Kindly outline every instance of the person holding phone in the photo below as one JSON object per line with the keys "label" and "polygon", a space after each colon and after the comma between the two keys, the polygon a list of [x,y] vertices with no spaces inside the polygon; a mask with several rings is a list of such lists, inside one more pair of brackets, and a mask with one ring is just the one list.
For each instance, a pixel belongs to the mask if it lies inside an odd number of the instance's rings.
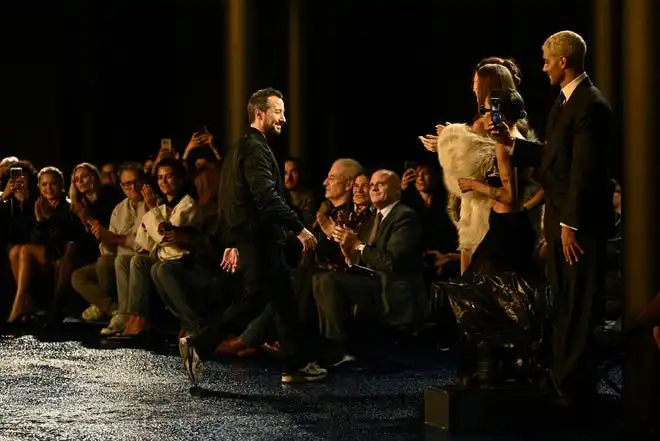
{"label": "person holding phone", "polygon": [[4,191],[0,196],[0,225],[1,233],[7,245],[6,252],[10,251],[14,245],[24,244],[28,242],[34,221],[34,203],[38,197],[36,171],[28,162],[17,162],[11,169],[7,169],[0,177],[0,184],[4,186]]}
{"label": "person holding phone", "polygon": [[[542,323],[545,310],[539,300],[536,267],[534,259],[536,235],[529,216],[522,206],[526,187],[532,184],[512,164],[510,158],[495,148],[497,142],[486,134],[456,123],[443,129],[438,140],[438,156],[445,173],[445,182],[450,192],[461,197],[461,214],[459,226],[459,239],[465,240],[465,230],[460,230],[466,220],[484,227],[471,254],[470,264],[464,269],[462,279],[468,284],[448,291],[448,297],[459,323],[467,337],[459,376],[465,383],[478,385],[510,380],[502,366],[510,366],[513,361],[499,358],[503,347],[515,348],[526,362],[536,355],[530,349],[538,346],[542,337],[542,330],[535,326],[523,327],[520,323]],[[480,109],[479,126],[492,126],[492,111],[491,100],[496,99],[499,106],[498,117],[502,125],[513,127],[515,137],[525,140],[524,135],[515,128],[518,120],[526,117],[523,99],[516,90],[489,90]],[[534,375],[530,361],[528,375]]]}
{"label": "person holding phone", "polygon": [[51,265],[63,255],[66,243],[71,239],[71,225],[75,222],[71,214],[69,205],[63,193],[64,181],[62,172],[54,167],[46,167],[39,172],[38,176],[39,196],[32,206],[35,222],[32,228],[30,238],[26,244],[18,244],[13,246],[10,251],[10,260],[17,286],[16,293],[11,311],[7,323],[16,323],[27,319],[30,312],[29,292],[32,279],[37,271],[42,271],[46,266]]}

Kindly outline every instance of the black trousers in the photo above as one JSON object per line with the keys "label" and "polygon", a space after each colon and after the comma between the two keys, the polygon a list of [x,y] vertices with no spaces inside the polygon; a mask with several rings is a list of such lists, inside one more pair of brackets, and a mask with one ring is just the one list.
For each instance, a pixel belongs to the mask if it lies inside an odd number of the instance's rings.
{"label": "black trousers", "polygon": [[310,347],[305,336],[295,300],[290,271],[286,263],[282,246],[271,243],[244,243],[238,245],[239,253],[239,265],[243,280],[243,295],[226,310],[219,319],[201,330],[192,340],[202,359],[209,357],[219,343],[235,330],[238,323],[247,324],[262,313],[266,305],[270,303],[275,314],[275,321],[282,348],[281,354],[284,361],[285,369],[291,369],[303,366],[311,360]]}
{"label": "black trousers", "polygon": [[577,262],[570,266],[563,256],[561,237],[548,237],[548,245],[547,274],[553,290],[553,364],[552,371],[554,380],[558,389],[572,399],[579,400],[595,394],[597,359],[594,329],[603,318],[605,307],[605,256],[606,240],[577,232],[577,239],[584,252]]}

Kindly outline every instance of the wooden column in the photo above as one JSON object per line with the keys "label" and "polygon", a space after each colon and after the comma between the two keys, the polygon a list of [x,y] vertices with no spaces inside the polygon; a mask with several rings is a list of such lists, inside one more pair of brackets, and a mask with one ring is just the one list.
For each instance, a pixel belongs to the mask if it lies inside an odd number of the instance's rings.
{"label": "wooden column", "polygon": [[289,155],[298,158],[302,159],[305,153],[303,150],[303,134],[302,85],[303,78],[301,36],[301,0],[289,0],[289,34],[288,38],[289,48],[289,77],[288,94],[286,101],[289,137]]}
{"label": "wooden column", "polygon": [[247,31],[247,0],[226,0],[227,38],[226,65],[227,95],[227,146],[233,145],[243,133],[246,126],[247,84],[247,56],[248,52]]}
{"label": "wooden column", "polygon": [[592,0],[592,7],[594,23],[593,36],[593,40],[594,80],[600,90],[611,103],[617,101],[615,71],[616,73],[616,59],[614,51],[614,42],[617,37],[617,28],[614,24],[614,6],[612,0]]}
{"label": "wooden column", "polygon": [[[658,157],[657,136],[655,108],[658,102],[653,97],[658,95],[655,82],[657,63],[653,45],[658,36],[653,21],[656,0],[626,0],[623,10],[623,86],[624,108],[622,113],[624,121],[625,178],[623,188],[623,198],[625,218],[625,307],[624,326],[635,319],[654,294],[656,285],[658,235],[656,231],[659,219],[658,214]],[[642,427],[656,421],[658,412],[659,374],[658,352],[648,331],[644,337],[634,341],[624,367],[624,403],[627,417],[630,427]]]}

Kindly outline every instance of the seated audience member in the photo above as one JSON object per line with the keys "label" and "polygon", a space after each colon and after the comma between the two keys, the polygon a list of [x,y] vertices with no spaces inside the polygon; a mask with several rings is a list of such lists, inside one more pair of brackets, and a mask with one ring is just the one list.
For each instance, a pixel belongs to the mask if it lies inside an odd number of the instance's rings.
{"label": "seated audience member", "polygon": [[375,216],[375,209],[371,203],[369,192],[370,180],[370,176],[364,173],[360,173],[354,180],[353,193],[353,211],[349,215],[346,225],[352,230],[358,232],[365,231],[369,233]]}
{"label": "seated audience member", "polygon": [[70,239],[71,227],[74,221],[71,216],[70,207],[63,192],[64,180],[62,172],[53,167],[46,167],[40,171],[38,175],[39,197],[32,206],[35,222],[32,228],[30,238],[26,244],[18,244],[13,246],[10,252],[10,259],[17,286],[15,298],[8,322],[13,323],[27,319],[31,311],[30,302],[30,285],[35,272],[46,269],[62,256],[65,245]]}
{"label": "seated audience member", "polygon": [[429,269],[427,282],[431,282],[438,276],[445,278],[458,276],[460,271],[460,255],[457,251],[458,245],[457,232],[447,212],[447,194],[442,183],[441,171],[428,164],[423,164],[405,171],[402,180],[402,202],[415,211],[420,218],[423,227],[426,259]]}
{"label": "seated audience member", "polygon": [[317,207],[317,203],[313,193],[303,182],[300,163],[297,159],[289,157],[284,161],[284,185],[286,192],[287,198],[292,207],[298,212],[306,228],[311,229],[314,223]]}
{"label": "seated audience member", "polygon": [[359,273],[327,272],[315,274],[314,294],[318,308],[321,330],[325,337],[334,344],[330,363],[336,365],[355,359],[350,353],[351,325],[357,320],[368,320],[392,328],[400,328],[419,323],[426,317],[426,298],[422,273],[423,236],[421,223],[415,212],[400,202],[401,186],[399,177],[393,172],[381,169],[372,175],[370,186],[371,201],[378,212],[367,242],[362,242],[354,231],[340,226],[335,227],[333,238],[340,244],[347,263],[355,268],[367,268]]}
{"label": "seated audience member", "polygon": [[[90,221],[90,230],[100,243],[101,255],[96,262],[85,266],[75,271],[72,276],[72,286],[91,305],[96,309],[94,316],[103,315],[111,318],[109,326],[101,330],[101,335],[111,335],[122,331],[126,321],[126,314],[119,313],[116,298],[116,291],[115,260],[117,255],[128,256],[144,251],[135,241],[136,234],[146,210],[141,191],[141,186],[144,181],[144,174],[141,165],[136,163],[128,163],[121,166],[119,173],[120,185],[126,198],[115,207],[112,213],[108,230],[96,220]],[[88,321],[90,317],[84,314],[83,320]]]}
{"label": "seated audience member", "polygon": [[208,324],[207,316],[231,302],[228,295],[232,286],[228,279],[230,276],[220,270],[225,245],[218,224],[207,226],[201,230],[194,227],[180,227],[165,233],[166,241],[181,247],[189,252],[185,259],[158,261],[151,266],[151,276],[157,291],[166,307],[180,320],[181,328],[179,337],[194,334]]}
{"label": "seated audience member", "polygon": [[118,168],[116,163],[112,162],[103,164],[101,168],[101,176],[102,184],[113,187],[118,188],[119,184]]}
{"label": "seated audience member", "polygon": [[[100,171],[90,163],[82,163],[74,166],[69,194],[72,210],[80,221],[75,232],[75,243],[68,248],[60,266],[58,280],[62,293],[66,289],[64,285],[68,285],[74,270],[88,264],[95,263],[99,255],[99,245],[98,241],[92,232],[92,225],[99,225],[107,229],[109,225],[111,214],[115,206],[122,200],[115,187],[103,185]],[[92,305],[83,312],[83,317],[89,321],[95,321],[101,319],[102,313],[97,307]]]}
{"label": "seated audience member", "polygon": [[10,167],[0,177],[0,186],[5,189],[0,198],[0,224],[4,230],[3,235],[7,240],[10,249],[12,245],[27,243],[30,237],[31,230],[34,223],[34,204],[39,197],[39,193],[37,181],[37,173],[29,163],[25,162],[15,163],[13,168],[20,169],[20,174],[14,172],[14,177],[10,177]]}
{"label": "seated audience member", "polygon": [[130,314],[128,320],[120,336],[124,338],[133,338],[139,336],[148,329],[149,305],[149,295],[151,291],[151,266],[158,261],[174,261],[188,258],[189,251],[177,243],[177,234],[182,226],[198,228],[201,221],[195,200],[191,197],[189,188],[186,184],[186,171],[181,162],[172,158],[164,158],[155,166],[158,185],[164,200],[160,202],[151,188],[147,185],[142,186],[142,195],[147,209],[136,235],[136,243],[145,250],[151,250],[150,254],[118,255],[115,264],[117,290],[120,312]]}

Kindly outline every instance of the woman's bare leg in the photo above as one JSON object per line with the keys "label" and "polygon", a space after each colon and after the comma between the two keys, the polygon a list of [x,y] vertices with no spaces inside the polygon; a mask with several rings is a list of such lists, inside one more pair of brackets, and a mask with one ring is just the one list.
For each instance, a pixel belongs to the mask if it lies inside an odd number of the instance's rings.
{"label": "woman's bare leg", "polygon": [[13,323],[24,314],[27,312],[27,305],[30,281],[33,271],[33,266],[36,264],[43,267],[46,263],[46,248],[41,245],[27,244],[22,247],[19,256],[18,274],[17,283],[17,289],[11,313],[8,319],[8,323]]}
{"label": "woman's bare leg", "polygon": [[23,246],[22,244],[12,246],[10,250],[9,257],[12,273],[15,281],[18,282],[19,274],[20,260],[20,253]]}

